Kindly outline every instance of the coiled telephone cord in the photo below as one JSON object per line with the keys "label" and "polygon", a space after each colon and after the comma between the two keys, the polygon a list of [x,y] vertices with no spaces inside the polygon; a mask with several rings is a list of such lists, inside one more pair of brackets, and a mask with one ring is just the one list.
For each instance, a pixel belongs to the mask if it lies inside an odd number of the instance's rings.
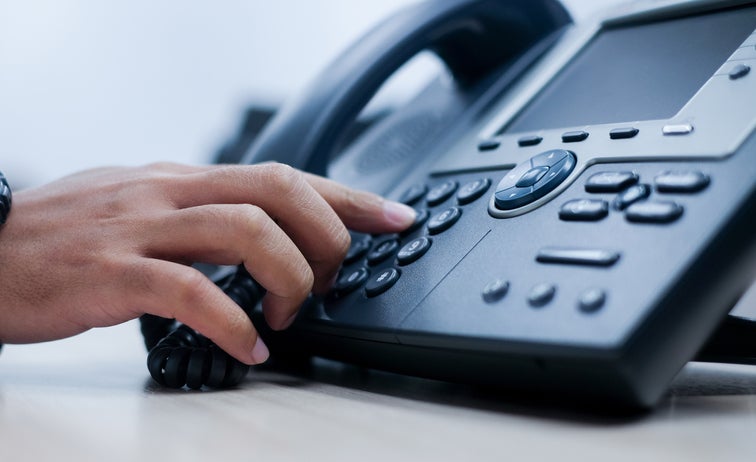
{"label": "coiled telephone cord", "polygon": [[[178,323],[174,320],[151,315],[143,315],[140,319],[142,333],[148,350],[147,367],[153,379],[165,387],[198,389],[204,386],[215,388],[222,388],[234,386],[241,382],[249,370],[249,366],[237,360],[221,349],[207,338],[185,325]],[[241,264],[234,273],[217,282],[227,296],[240,306],[250,318],[254,308],[264,294],[264,289],[256,283]]]}

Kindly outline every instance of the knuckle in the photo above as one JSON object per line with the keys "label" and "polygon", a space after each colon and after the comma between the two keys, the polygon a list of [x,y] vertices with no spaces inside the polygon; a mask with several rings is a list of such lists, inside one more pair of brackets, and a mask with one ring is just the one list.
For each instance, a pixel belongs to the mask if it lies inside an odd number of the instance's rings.
{"label": "knuckle", "polygon": [[300,192],[305,182],[304,177],[301,172],[286,164],[273,163],[271,164],[265,164],[266,179],[269,186],[278,194],[285,196]]}

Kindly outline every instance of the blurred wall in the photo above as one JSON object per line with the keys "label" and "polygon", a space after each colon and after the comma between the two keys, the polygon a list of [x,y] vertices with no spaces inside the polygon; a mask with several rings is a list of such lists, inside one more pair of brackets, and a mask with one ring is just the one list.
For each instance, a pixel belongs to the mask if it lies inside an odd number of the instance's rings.
{"label": "blurred wall", "polygon": [[[39,184],[80,169],[105,164],[141,164],[161,159],[193,163],[206,162],[219,145],[235,131],[241,111],[250,103],[277,105],[304,85],[316,72],[360,34],[395,9],[418,0],[275,0],[223,0],[207,2],[128,0],[0,0],[0,168],[16,187]],[[578,20],[616,1],[571,0],[567,3]]]}

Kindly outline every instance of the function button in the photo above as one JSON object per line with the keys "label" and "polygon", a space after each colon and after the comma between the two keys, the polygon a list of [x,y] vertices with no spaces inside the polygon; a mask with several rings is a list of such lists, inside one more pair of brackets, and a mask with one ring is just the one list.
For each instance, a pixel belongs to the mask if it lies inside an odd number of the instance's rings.
{"label": "function button", "polygon": [[675,202],[669,201],[647,201],[635,203],[629,206],[626,211],[626,217],[628,221],[642,223],[669,223],[678,219],[683,213],[683,207]]}
{"label": "function button", "polygon": [[479,142],[478,146],[478,150],[481,151],[488,151],[497,149],[500,145],[501,144],[499,140],[495,139],[487,139]]}
{"label": "function button", "polygon": [[361,238],[353,238],[353,240],[344,260],[344,264],[349,264],[353,263],[363,257],[367,253],[370,248],[371,243],[371,239],[366,236]]}
{"label": "function button", "polygon": [[575,156],[569,151],[561,149],[554,149],[539,154],[531,158],[531,166],[534,167],[545,166],[552,167],[558,164],[563,160],[571,156]]}
{"label": "function button", "polygon": [[448,229],[458,221],[462,213],[461,209],[455,207],[451,207],[436,215],[429,220],[427,227],[430,234],[438,234]]}
{"label": "function button", "polygon": [[[498,209],[509,210],[517,208],[537,200],[556,188],[561,182],[569,176],[576,164],[576,158],[571,151],[559,149],[544,152],[533,157],[528,161],[522,163],[506,174],[499,183],[495,195],[495,204]],[[521,178],[533,169],[538,167],[549,167],[548,172],[532,186],[526,187],[516,187]]]}
{"label": "function button", "polygon": [[376,274],[368,280],[365,286],[365,292],[368,297],[374,297],[384,292],[393,286],[398,280],[400,276],[400,272],[394,268],[388,268]]}
{"label": "function button", "polygon": [[535,260],[542,263],[574,264],[594,266],[611,266],[619,260],[620,256],[619,252],[600,249],[568,248],[547,247],[540,249]]}
{"label": "function button", "polygon": [[494,303],[500,300],[507,294],[510,285],[508,281],[500,279],[497,279],[487,284],[483,289],[481,296],[486,303]]}
{"label": "function button", "polygon": [[428,205],[433,206],[437,205],[443,202],[453,195],[458,186],[457,181],[450,180],[435,186],[427,193],[426,198]]}
{"label": "function button", "polygon": [[609,193],[618,192],[638,182],[639,178],[637,173],[630,171],[607,171],[594,174],[588,178],[585,184],[585,188],[586,192],[595,193]]}
{"label": "function button", "polygon": [[589,133],[585,131],[572,131],[566,132],[562,135],[562,141],[566,143],[576,142],[580,142],[588,138]]}
{"label": "function button", "polygon": [[541,136],[535,135],[527,135],[529,136],[524,136],[518,139],[518,146],[523,147],[532,146],[540,144],[543,139]]}
{"label": "function button", "polygon": [[417,260],[427,252],[431,245],[431,240],[426,237],[418,237],[405,245],[397,254],[397,260],[400,265],[407,265]]}
{"label": "function button", "polygon": [[515,185],[518,188],[528,187],[532,186],[543,178],[544,175],[549,171],[550,167],[546,166],[539,166],[531,169],[523,175],[520,178]]}
{"label": "function button", "polygon": [[407,205],[411,205],[415,203],[423,197],[428,191],[428,187],[424,184],[414,184],[407,189],[402,195],[398,201]]}
{"label": "function button", "polygon": [[457,200],[460,205],[466,205],[478,199],[487,191],[491,184],[491,180],[487,178],[481,178],[465,184],[459,190],[457,194]]}
{"label": "function button", "polygon": [[559,218],[568,221],[596,221],[605,218],[608,214],[608,204],[605,200],[585,199],[575,199],[567,202],[562,206],[559,212]]}
{"label": "function button", "polygon": [[375,265],[385,260],[389,257],[398,249],[399,245],[398,240],[394,239],[390,239],[381,242],[374,247],[367,255],[368,264]]}
{"label": "function button", "polygon": [[664,193],[691,193],[700,191],[707,187],[710,182],[709,176],[699,171],[668,171],[656,176],[654,180],[657,191]]}
{"label": "function button", "polygon": [[334,284],[332,290],[336,296],[342,296],[352,292],[364,284],[370,275],[366,268],[360,267],[353,271],[340,277]]}
{"label": "function button", "polygon": [[694,129],[693,125],[687,124],[673,124],[669,125],[665,125],[662,129],[663,135],[667,136],[686,135],[692,133]]}
{"label": "function button", "polygon": [[532,193],[533,189],[532,187],[526,188],[518,188],[514,186],[510,188],[502,191],[497,191],[495,195],[495,203],[497,208],[505,210],[514,209],[527,204],[535,200]]}
{"label": "function button", "polygon": [[401,232],[402,237],[409,235],[421,228],[427,221],[431,213],[426,209],[421,209],[416,211],[416,215],[415,220],[408,228]]}
{"label": "function button", "polygon": [[627,139],[635,137],[640,131],[636,128],[632,127],[623,127],[619,128],[612,129],[609,133],[610,139],[614,140],[621,139]]}
{"label": "function button", "polygon": [[539,283],[532,288],[528,296],[528,303],[533,307],[542,307],[549,303],[553,298],[556,292],[556,286],[549,283]]}
{"label": "function button", "polygon": [[630,187],[619,193],[617,197],[613,200],[612,205],[615,210],[619,210],[621,211],[625,209],[630,205],[634,203],[649,197],[652,188],[645,184],[638,184]]}
{"label": "function button", "polygon": [[743,77],[747,75],[750,71],[750,66],[740,63],[733,67],[733,68],[729,73],[729,77],[732,81]]}
{"label": "function button", "polygon": [[606,293],[604,290],[596,288],[590,288],[581,293],[578,299],[578,305],[581,311],[588,313],[596,312],[603,307],[606,301]]}

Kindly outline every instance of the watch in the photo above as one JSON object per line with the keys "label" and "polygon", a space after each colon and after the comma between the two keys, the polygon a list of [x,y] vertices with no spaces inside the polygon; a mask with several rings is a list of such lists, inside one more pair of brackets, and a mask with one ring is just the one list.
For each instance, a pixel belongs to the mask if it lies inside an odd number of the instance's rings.
{"label": "watch", "polygon": [[6,221],[10,212],[12,203],[12,194],[11,189],[3,173],[0,171],[0,225],[4,224]]}

